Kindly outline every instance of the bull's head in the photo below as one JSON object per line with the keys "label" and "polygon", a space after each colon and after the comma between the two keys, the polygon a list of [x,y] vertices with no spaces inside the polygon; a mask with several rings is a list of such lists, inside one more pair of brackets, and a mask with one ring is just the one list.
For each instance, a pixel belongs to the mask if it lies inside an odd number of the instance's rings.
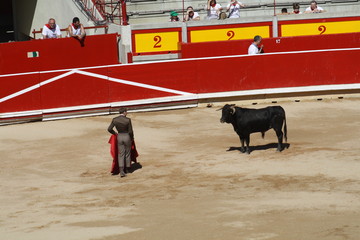
{"label": "bull's head", "polygon": [[225,106],[217,110],[222,110],[222,115],[220,121],[222,123],[227,122],[225,123],[230,123],[232,122],[232,118],[235,113],[236,109],[235,108],[235,104],[226,104]]}

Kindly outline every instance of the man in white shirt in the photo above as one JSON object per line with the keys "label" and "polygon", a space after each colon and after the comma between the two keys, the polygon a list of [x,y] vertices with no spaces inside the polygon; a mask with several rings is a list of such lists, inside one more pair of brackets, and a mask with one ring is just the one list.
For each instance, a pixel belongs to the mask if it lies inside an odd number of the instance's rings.
{"label": "man in white shirt", "polygon": [[239,18],[240,16],[240,8],[243,7],[244,9],[245,5],[240,2],[239,2],[235,0],[231,0],[231,1],[227,6],[227,10],[225,11],[230,11],[229,12],[228,18]]}
{"label": "man in white shirt", "polygon": [[322,8],[318,6],[317,7],[317,2],[315,1],[311,1],[310,6],[311,7],[306,8],[306,9],[304,13],[321,13],[326,11]]}
{"label": "man in white shirt", "polygon": [[47,25],[46,23],[43,28],[42,33],[43,39],[56,38],[61,38],[61,34],[60,27],[56,24],[55,19],[51,18],[50,18]]}
{"label": "man in white shirt", "polygon": [[86,35],[85,30],[78,17],[74,17],[73,20],[72,24],[69,25],[67,30],[68,32],[68,37],[73,37],[79,39],[77,40],[82,40]]}
{"label": "man in white shirt", "polygon": [[262,37],[258,35],[257,34],[254,38],[254,42],[249,46],[248,51],[248,55],[254,55],[258,54],[262,52],[263,45],[262,44],[259,50],[259,46],[260,46],[262,39]]}

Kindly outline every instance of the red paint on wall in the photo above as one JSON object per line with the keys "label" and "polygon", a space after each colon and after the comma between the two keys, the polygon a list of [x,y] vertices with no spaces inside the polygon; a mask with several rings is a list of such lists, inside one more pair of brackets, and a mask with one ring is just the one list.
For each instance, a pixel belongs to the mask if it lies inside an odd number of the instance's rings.
{"label": "red paint on wall", "polygon": [[[109,101],[109,83],[106,79],[85,75],[76,72],[57,80],[42,87],[41,90],[42,108],[45,109],[87,105],[106,103]],[[65,73],[67,72],[58,72],[54,73],[49,73],[41,74],[40,81],[42,82]],[[102,76],[107,76],[107,67],[99,68],[86,70],[86,73],[92,73],[99,74]]]}
{"label": "red paint on wall", "polygon": [[[108,103],[119,102],[192,94],[212,93],[249,90],[324,85],[360,83],[360,49],[344,49],[340,50],[316,51],[257,55],[227,56],[217,58],[189,59],[152,63],[104,66],[93,68],[78,69],[36,73],[12,76],[2,75],[0,79],[2,86],[0,90],[0,113],[47,109]],[[280,43],[275,39],[264,39],[265,51],[290,51],[300,47],[304,50],[315,48],[326,49],[324,48],[359,47],[359,33],[346,34],[306,37],[280,38]],[[222,51],[230,55],[234,48],[224,47],[223,42],[217,42],[217,47],[223,46]],[[196,44],[190,44],[188,48],[182,51],[186,53]],[[21,91],[32,86],[41,86],[28,91]],[[197,56],[202,53],[194,50],[193,56]],[[5,99],[15,93],[21,93],[9,99]],[[239,41],[230,41],[225,44],[232,44]],[[247,51],[248,43],[242,47]],[[159,87],[165,89],[151,89]],[[123,82],[119,80],[125,80],[130,82]],[[216,55],[217,51],[211,54]],[[348,60],[352,60],[351,65]]]}
{"label": "red paint on wall", "polygon": [[[16,76],[1,77],[0,80],[1,85],[0,90],[0,99],[10,96],[8,100],[0,103],[0,112],[2,113],[9,112],[24,111],[41,109],[41,105],[40,90],[38,86],[40,74],[36,72],[35,74]],[[24,95],[15,96],[12,94],[15,94],[23,90],[35,86],[34,90]]]}
{"label": "red paint on wall", "polygon": [[[114,64],[118,64],[117,38],[117,34],[104,34],[106,35],[87,36],[83,46],[76,40],[72,38],[37,40],[20,42],[2,43],[0,45],[0,75],[5,74],[52,70],[61,69],[85,67],[94,66]],[[28,53],[39,52],[39,57],[28,57]]]}
{"label": "red paint on wall", "polygon": [[[328,49],[360,47],[360,33],[348,33],[344,34],[339,34],[315,36],[285,37],[263,39],[264,49],[265,53],[297,51],[312,50]],[[251,40],[234,40],[232,41],[206,42],[204,43],[185,43],[181,44],[181,58],[187,58],[210,57],[216,56],[239,55],[248,54],[248,48],[253,41]]]}

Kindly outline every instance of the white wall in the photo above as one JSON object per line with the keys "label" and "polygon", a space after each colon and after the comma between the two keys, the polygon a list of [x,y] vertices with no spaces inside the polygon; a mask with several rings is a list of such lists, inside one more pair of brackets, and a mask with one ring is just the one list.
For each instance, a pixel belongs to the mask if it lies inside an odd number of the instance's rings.
{"label": "white wall", "polygon": [[[78,17],[81,23],[85,26],[94,26],[93,22],[87,18],[84,13],[83,14],[72,0],[63,0],[59,1],[51,0],[37,0],[36,7],[33,20],[32,22],[31,29],[39,30],[48,22],[49,18],[54,18],[57,24],[62,28],[67,28],[70,23],[71,25],[73,17]],[[23,0],[21,1],[25,2],[28,0]],[[63,33],[63,37],[66,35]]]}

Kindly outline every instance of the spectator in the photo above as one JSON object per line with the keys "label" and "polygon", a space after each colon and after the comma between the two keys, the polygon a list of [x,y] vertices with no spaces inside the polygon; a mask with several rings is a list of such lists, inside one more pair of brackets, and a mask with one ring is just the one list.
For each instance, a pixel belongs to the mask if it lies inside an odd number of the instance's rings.
{"label": "spectator", "polygon": [[178,13],[174,11],[173,10],[170,14],[170,20],[168,21],[172,22],[176,22],[179,21]]}
{"label": "spectator", "polygon": [[219,20],[222,20],[227,19],[227,16],[225,12],[221,11],[219,14]]}
{"label": "spectator", "polygon": [[300,11],[300,7],[299,3],[293,3],[293,12],[291,13],[296,14],[302,14]]}
{"label": "spectator", "polygon": [[200,20],[200,17],[198,13],[196,11],[195,13],[192,6],[188,6],[190,7],[187,7],[187,10],[184,21],[196,21]]}
{"label": "spectator", "polygon": [[[131,146],[134,139],[134,134],[132,126],[131,119],[127,117],[127,109],[122,107],[119,110],[120,116],[114,118],[108,128],[108,132],[112,134],[117,134],[118,154],[118,163],[121,177],[125,177],[126,175],[125,173],[130,171],[131,163]],[[116,128],[117,132],[113,130],[114,126]]]}
{"label": "spectator", "polygon": [[240,8],[243,7],[244,9],[245,5],[240,2],[239,2],[235,0],[231,0],[231,1],[227,6],[227,7],[226,11],[230,11],[229,12],[228,18],[239,18],[240,16]]}
{"label": "spectator", "polygon": [[78,17],[74,17],[72,22],[73,23],[69,25],[67,30],[68,34],[68,37],[73,37],[79,40],[80,41],[82,41],[86,35],[85,30]]}
{"label": "spectator", "polygon": [[207,16],[209,20],[214,19],[219,19],[219,15],[222,9],[221,5],[216,3],[216,0],[208,0],[207,5],[207,10],[208,12]]}
{"label": "spectator", "polygon": [[45,24],[42,31],[42,35],[44,39],[57,38],[61,38],[61,33],[60,28],[56,23],[55,19],[54,18],[50,18],[48,22],[48,24]]}
{"label": "spectator", "polygon": [[288,15],[289,13],[288,14],[287,8],[282,8],[281,11],[282,12],[276,15]]}
{"label": "spectator", "polygon": [[248,51],[248,55],[253,55],[263,53],[263,45],[260,46],[262,39],[262,37],[258,35],[257,34],[254,38],[254,42],[249,46]]}
{"label": "spectator", "polygon": [[307,8],[306,9],[304,13],[322,13],[326,11],[322,8],[318,6],[317,7],[317,2],[315,1],[311,1],[310,6]]}

